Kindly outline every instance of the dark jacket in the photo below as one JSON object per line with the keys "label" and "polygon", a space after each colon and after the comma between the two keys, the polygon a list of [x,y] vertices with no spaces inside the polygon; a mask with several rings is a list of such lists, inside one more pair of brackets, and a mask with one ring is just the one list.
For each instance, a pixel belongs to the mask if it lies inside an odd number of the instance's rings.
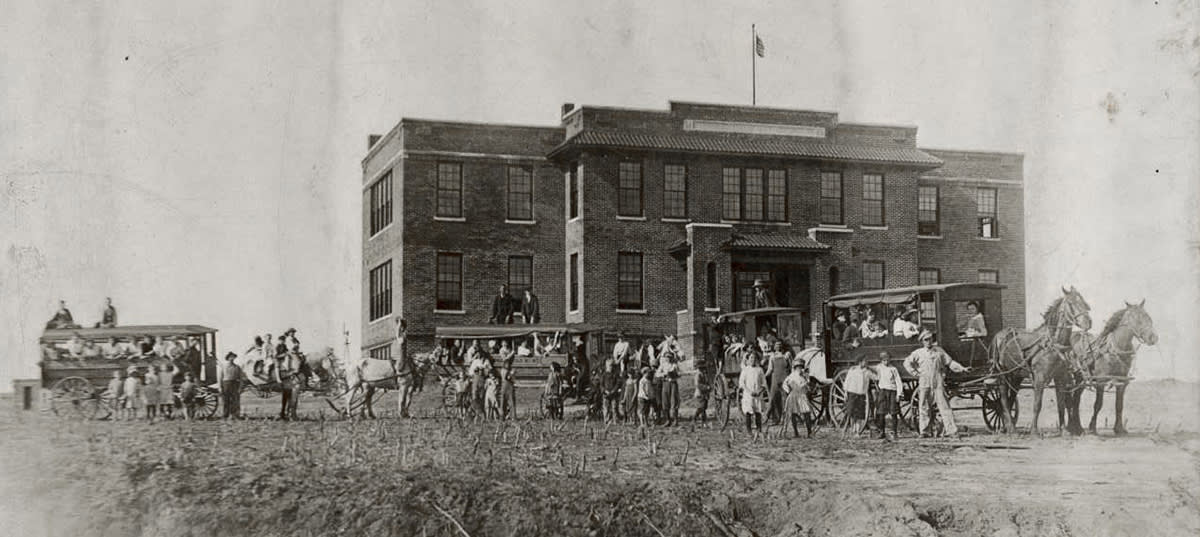
{"label": "dark jacket", "polygon": [[536,295],[530,292],[529,298],[522,300],[521,311],[526,323],[540,323],[540,309],[538,299]]}
{"label": "dark jacket", "polygon": [[511,324],[515,308],[516,299],[508,294],[494,296],[491,316],[489,322],[500,324]]}

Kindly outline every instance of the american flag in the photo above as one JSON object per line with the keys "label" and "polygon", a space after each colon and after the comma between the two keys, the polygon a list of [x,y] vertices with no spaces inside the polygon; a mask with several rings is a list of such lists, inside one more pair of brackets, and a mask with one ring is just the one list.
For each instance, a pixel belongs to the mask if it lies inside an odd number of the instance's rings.
{"label": "american flag", "polygon": [[758,57],[765,57],[765,46],[761,38],[756,35],[755,38],[755,52]]}

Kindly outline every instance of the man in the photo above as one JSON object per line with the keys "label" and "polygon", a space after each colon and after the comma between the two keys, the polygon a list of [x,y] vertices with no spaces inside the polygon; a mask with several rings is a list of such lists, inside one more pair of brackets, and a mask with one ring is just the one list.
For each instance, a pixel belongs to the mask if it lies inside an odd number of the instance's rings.
{"label": "man", "polygon": [[200,345],[200,341],[195,338],[191,338],[189,346],[184,355],[183,359],[184,369],[192,374],[194,378],[199,379],[202,365],[202,359]]}
{"label": "man", "polygon": [[657,376],[660,380],[661,386],[659,396],[661,412],[667,426],[678,424],[679,414],[680,396],[678,386],[679,369],[676,356],[672,351],[664,352],[657,370]]}
{"label": "man", "polygon": [[847,321],[845,311],[838,311],[836,319],[831,328],[832,338],[835,341],[840,341],[847,327]]}
{"label": "man", "polygon": [[626,340],[624,332],[619,332],[617,341],[613,348],[612,355],[622,373],[626,373],[629,369],[629,362],[633,356],[633,352],[631,348],[630,343]]}
{"label": "man", "polygon": [[521,307],[521,311],[525,324],[531,324],[540,323],[540,310],[538,298],[529,288],[524,291],[524,298]]}
{"label": "man", "polygon": [[755,292],[754,305],[755,309],[760,308],[773,307],[776,305],[773,297],[771,297],[769,291],[767,283],[761,279],[756,279],[753,285]]}
{"label": "man", "polygon": [[[279,420],[297,420],[297,412],[299,389],[301,384],[300,373],[300,360],[294,353],[287,352],[286,347],[283,352],[276,355],[275,380],[280,386],[282,396]],[[280,336],[281,343],[284,338]]]}
{"label": "man", "polygon": [[772,350],[768,356],[768,369],[767,373],[769,385],[769,393],[767,417],[773,423],[778,423],[783,417],[783,410],[785,395],[782,388],[783,383],[791,368],[792,356],[790,351],[784,351],[784,344],[780,341],[775,341]]}
{"label": "man", "polygon": [[222,402],[224,419],[235,418],[241,418],[240,405],[241,383],[244,371],[234,362],[238,355],[230,351],[225,358],[225,363],[217,368],[217,379]]}
{"label": "man", "polygon": [[861,334],[859,328],[859,318],[858,313],[852,311],[850,315],[850,321],[843,331],[840,341],[844,348],[849,349],[857,348],[860,344],[860,340]]}
{"label": "man", "polygon": [[846,392],[845,407],[846,416],[843,425],[842,437],[845,438],[848,431],[852,431],[856,435],[861,433],[866,424],[867,414],[866,400],[870,381],[877,380],[877,375],[867,367],[868,360],[865,353],[858,358],[856,365],[848,370],[842,384]]}
{"label": "man", "polygon": [[101,315],[102,320],[95,326],[99,328],[111,328],[117,326],[117,313],[110,297],[106,297],[106,305]]}
{"label": "man", "polygon": [[53,317],[47,324],[46,329],[54,329],[77,328],[78,326],[74,323],[72,313],[66,308],[65,301],[61,300],[59,302],[59,308]]}
{"label": "man", "polygon": [[622,384],[620,374],[617,370],[615,365],[615,361],[610,360],[605,362],[604,371],[601,375],[601,385],[603,400],[603,416],[606,424],[616,422],[619,416],[618,408],[621,395],[621,390]]}
{"label": "man", "polygon": [[898,427],[899,405],[903,385],[898,370],[890,364],[890,355],[887,351],[879,353],[879,362],[875,371],[878,378],[878,390],[876,400],[876,414],[878,418],[879,439],[887,439],[886,430],[886,420],[890,415],[892,423],[892,432],[891,439],[895,441],[898,437]]}
{"label": "man", "polygon": [[507,285],[501,285],[498,296],[494,297],[489,324],[512,324],[514,311],[514,299],[509,293]]}
{"label": "man", "polygon": [[893,336],[909,339],[917,336],[920,331],[920,327],[911,320],[918,310],[910,308],[900,314],[898,314],[893,323]]}
{"label": "man", "polygon": [[944,369],[948,368],[956,372],[964,372],[968,369],[955,361],[942,349],[934,344],[933,334],[927,330],[919,336],[923,347],[913,351],[905,360],[904,367],[913,376],[918,377],[919,429],[922,439],[931,436],[929,430],[931,404],[936,403],[947,435],[957,435],[957,428],[953,418],[952,410],[945,395],[944,386]]}

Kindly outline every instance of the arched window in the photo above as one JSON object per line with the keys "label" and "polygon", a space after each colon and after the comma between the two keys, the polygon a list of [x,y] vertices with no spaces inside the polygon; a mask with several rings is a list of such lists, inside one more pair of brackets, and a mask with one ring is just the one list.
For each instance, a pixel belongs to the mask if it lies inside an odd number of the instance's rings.
{"label": "arched window", "polygon": [[717,307],[717,275],[716,264],[713,262],[709,262],[706,267],[706,285],[707,289],[706,298],[706,306],[712,308]]}
{"label": "arched window", "polygon": [[829,268],[829,291],[830,297],[839,294],[839,269],[836,265]]}

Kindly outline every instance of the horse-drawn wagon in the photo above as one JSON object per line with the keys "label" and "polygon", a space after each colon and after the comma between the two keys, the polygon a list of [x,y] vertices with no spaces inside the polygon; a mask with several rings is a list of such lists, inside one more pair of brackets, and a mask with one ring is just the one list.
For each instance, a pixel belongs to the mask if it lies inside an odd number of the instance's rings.
{"label": "horse-drawn wagon", "polygon": [[[178,386],[185,372],[193,373],[199,386],[194,408],[197,416],[210,417],[216,413],[219,398],[212,372],[207,361],[215,348],[217,330],[199,325],[141,325],[104,328],[82,328],[46,329],[40,338],[41,356],[40,363],[43,389],[48,390],[50,408],[56,415],[83,419],[106,418],[116,413],[119,400],[105,388],[115,373],[142,374],[163,364],[171,363],[177,372],[173,381],[173,395],[178,403]],[[174,357],[160,355],[152,349],[153,341],[198,342],[198,349],[190,345]]]}

